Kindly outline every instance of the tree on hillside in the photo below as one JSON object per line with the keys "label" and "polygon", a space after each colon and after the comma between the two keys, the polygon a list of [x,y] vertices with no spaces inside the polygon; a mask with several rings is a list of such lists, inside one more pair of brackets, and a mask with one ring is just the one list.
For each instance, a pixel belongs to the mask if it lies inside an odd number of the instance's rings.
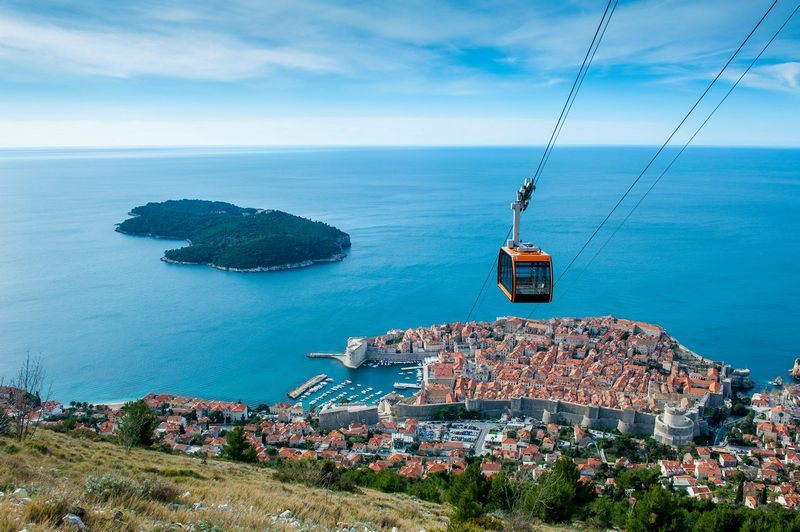
{"label": "tree on hillside", "polygon": [[527,513],[547,522],[568,522],[579,507],[591,501],[595,495],[591,484],[580,481],[580,474],[574,461],[566,457],[561,457],[548,472],[543,473],[526,495],[524,502],[524,508]]}
{"label": "tree on hillside", "polygon": [[677,496],[658,486],[653,486],[638,499],[628,519],[626,529],[630,532],[663,532],[686,529],[686,513],[681,507]]}
{"label": "tree on hillside", "polygon": [[735,504],[742,504],[744,500],[744,483],[745,477],[741,472],[737,472],[737,486],[735,498]]}
{"label": "tree on hillside", "polygon": [[222,456],[235,461],[252,462],[257,462],[257,453],[255,447],[250,444],[242,427],[236,427],[226,434],[226,443],[222,449]]}
{"label": "tree on hillside", "polygon": [[455,478],[446,495],[447,501],[451,503],[456,509],[454,516],[457,520],[466,520],[481,516],[485,511],[485,505],[488,501],[489,493],[491,486],[487,478],[482,474],[479,463],[475,462],[469,465],[463,473]]}
{"label": "tree on hillside", "polygon": [[18,371],[17,377],[9,382],[9,401],[14,411],[13,424],[14,437],[20,442],[33,434],[38,420],[37,413],[41,406],[41,395],[45,377],[45,373],[41,357],[32,358],[29,353]]}
{"label": "tree on hillside", "polygon": [[492,478],[489,496],[489,501],[492,507],[510,514],[515,510],[520,499],[521,491],[516,483],[510,480],[505,470],[502,470]]}
{"label": "tree on hillside", "polygon": [[158,420],[155,414],[142,400],[129,403],[125,406],[126,413],[119,423],[119,440],[128,452],[132,447],[139,446],[150,446],[153,442],[153,433],[158,424]]}
{"label": "tree on hillside", "polygon": [[741,528],[744,515],[740,509],[736,509],[725,505],[716,505],[711,510],[700,512],[692,528],[692,532],[738,532]]}
{"label": "tree on hillside", "polygon": [[617,483],[620,488],[624,490],[629,489],[639,492],[645,492],[655,485],[659,483],[660,473],[659,469],[649,468],[643,468],[639,469],[632,469],[624,471],[617,476]]}

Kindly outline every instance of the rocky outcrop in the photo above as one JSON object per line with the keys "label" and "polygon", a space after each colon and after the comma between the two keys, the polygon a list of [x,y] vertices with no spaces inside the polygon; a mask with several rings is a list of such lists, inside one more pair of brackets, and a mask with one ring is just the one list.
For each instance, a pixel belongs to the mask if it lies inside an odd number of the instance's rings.
{"label": "rocky outcrop", "polygon": [[793,379],[797,381],[800,381],[800,358],[796,359],[795,360],[794,365],[792,369],[790,370],[790,374]]}

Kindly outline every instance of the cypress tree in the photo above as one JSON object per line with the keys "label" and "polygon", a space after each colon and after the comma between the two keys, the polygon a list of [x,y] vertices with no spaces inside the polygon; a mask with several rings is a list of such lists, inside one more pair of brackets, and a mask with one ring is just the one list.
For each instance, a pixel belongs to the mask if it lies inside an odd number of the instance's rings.
{"label": "cypress tree", "polygon": [[736,493],[735,498],[735,504],[742,504],[744,499],[744,477],[740,476],[738,481]]}

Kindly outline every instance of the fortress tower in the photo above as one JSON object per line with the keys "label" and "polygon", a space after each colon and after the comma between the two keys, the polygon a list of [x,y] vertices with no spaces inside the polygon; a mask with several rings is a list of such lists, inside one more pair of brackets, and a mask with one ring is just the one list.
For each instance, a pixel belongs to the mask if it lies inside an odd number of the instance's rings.
{"label": "fortress tower", "polygon": [[687,414],[685,409],[675,406],[666,406],[664,412],[656,417],[654,433],[654,439],[660,443],[669,445],[680,446],[690,442],[693,440],[695,429],[695,423]]}

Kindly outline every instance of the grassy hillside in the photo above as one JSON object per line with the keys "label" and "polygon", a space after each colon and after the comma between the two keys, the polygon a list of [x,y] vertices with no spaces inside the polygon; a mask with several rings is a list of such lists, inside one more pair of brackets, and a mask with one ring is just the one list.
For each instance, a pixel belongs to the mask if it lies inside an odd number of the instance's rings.
{"label": "grassy hillside", "polygon": [[[297,530],[298,519],[304,530],[323,530],[355,526],[359,529],[442,530],[447,528],[449,508],[405,496],[365,490],[355,494],[310,488],[297,484],[277,482],[269,470],[256,466],[212,460],[205,464],[196,458],[135,449],[128,454],[118,445],[72,434],[62,434],[43,429],[37,432],[34,439],[20,445],[5,437],[0,437],[0,490],[6,494],[0,499],[0,531],[62,529],[61,519],[68,512],[79,513],[90,530],[257,530]],[[21,504],[11,493],[21,486],[31,500]],[[280,518],[287,509],[292,517]],[[203,509],[192,508],[202,502]]]}

